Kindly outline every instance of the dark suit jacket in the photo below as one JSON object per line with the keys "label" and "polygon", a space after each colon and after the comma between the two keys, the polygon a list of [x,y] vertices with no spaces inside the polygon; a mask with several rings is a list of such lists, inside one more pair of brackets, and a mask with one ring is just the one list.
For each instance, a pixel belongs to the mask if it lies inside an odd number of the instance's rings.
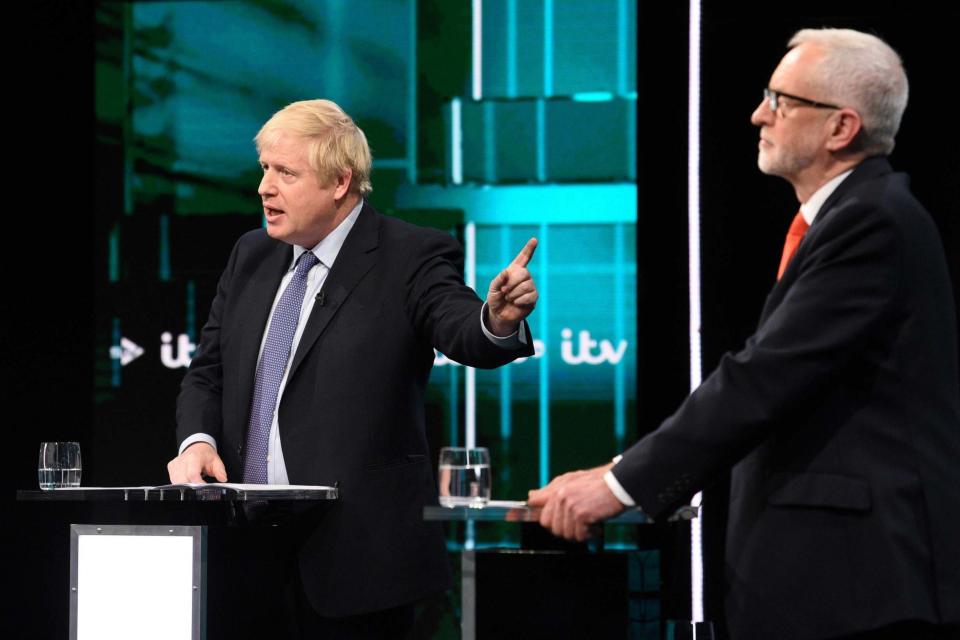
{"label": "dark suit jacket", "polygon": [[[532,352],[532,347],[511,351],[493,345],[480,330],[481,300],[463,284],[461,247],[448,233],[418,227],[381,215],[365,203],[323,286],[325,304],[315,304],[295,354],[279,407],[279,429],[290,484],[339,485],[342,499],[325,514],[300,551],[300,571],[308,597],[320,615],[343,616],[394,607],[448,587],[450,579],[441,527],[423,522],[422,507],[438,499],[425,431],[424,396],[435,348],[458,362],[478,367],[495,367]],[[269,238],[264,230],[255,230],[238,240],[223,274],[197,352],[183,381],[177,409],[177,441],[200,431],[215,437],[230,480],[239,481],[259,346],[277,288],[292,259],[292,246]]]}
{"label": "dark suit jacket", "polygon": [[641,507],[655,518],[669,512],[721,471],[733,466],[727,539],[728,623],[736,638],[819,638],[865,630],[903,619],[960,622],[960,388],[957,370],[956,318],[941,242],[929,215],[910,193],[906,175],[892,173],[885,158],[872,158],[859,165],[825,203],[784,274],[769,295],[757,329],[742,351],[724,356],[716,369],[669,420],[628,450],[612,472]]}

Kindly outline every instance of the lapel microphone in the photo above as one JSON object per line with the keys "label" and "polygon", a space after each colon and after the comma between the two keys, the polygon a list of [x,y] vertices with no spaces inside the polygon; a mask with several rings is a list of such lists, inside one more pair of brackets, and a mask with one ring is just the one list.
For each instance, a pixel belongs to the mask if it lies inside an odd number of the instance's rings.
{"label": "lapel microphone", "polygon": [[322,291],[317,294],[315,298],[316,302],[320,307],[324,306],[325,300],[325,293],[326,292]]}

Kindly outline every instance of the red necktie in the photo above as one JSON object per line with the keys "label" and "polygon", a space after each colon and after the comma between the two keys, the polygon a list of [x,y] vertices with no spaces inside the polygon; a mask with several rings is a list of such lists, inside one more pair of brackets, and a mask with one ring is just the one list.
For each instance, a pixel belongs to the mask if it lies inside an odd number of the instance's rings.
{"label": "red necktie", "polygon": [[795,253],[801,241],[809,226],[804,219],[800,211],[795,216],[787,233],[777,276],[778,281],[781,277]]}

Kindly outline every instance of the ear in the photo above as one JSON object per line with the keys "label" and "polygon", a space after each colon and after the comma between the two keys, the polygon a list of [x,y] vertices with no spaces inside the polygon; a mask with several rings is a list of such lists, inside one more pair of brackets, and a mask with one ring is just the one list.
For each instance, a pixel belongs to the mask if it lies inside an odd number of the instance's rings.
{"label": "ear", "polygon": [[852,109],[844,108],[839,110],[828,119],[827,127],[829,127],[828,138],[826,144],[827,149],[831,151],[839,151],[849,147],[853,142],[862,128],[862,120],[859,114]]}
{"label": "ear", "polygon": [[334,196],[336,200],[339,200],[345,196],[349,191],[352,180],[352,170],[346,169],[344,173],[337,176],[335,186]]}

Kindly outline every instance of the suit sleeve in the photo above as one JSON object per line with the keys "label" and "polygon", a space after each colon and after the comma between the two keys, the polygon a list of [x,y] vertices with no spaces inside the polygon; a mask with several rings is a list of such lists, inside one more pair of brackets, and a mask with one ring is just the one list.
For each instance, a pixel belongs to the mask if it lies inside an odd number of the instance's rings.
{"label": "suit sleeve", "polygon": [[832,212],[803,256],[798,253],[797,275],[779,305],[762,323],[740,352],[723,356],[717,368],[663,425],[630,448],[612,471],[618,481],[642,508],[653,517],[676,508],[719,472],[729,468],[778,429],[795,422],[795,416],[823,396],[845,367],[849,366],[890,320],[901,281],[902,238],[891,215],[853,200]]}
{"label": "suit sleeve", "polygon": [[507,349],[496,345],[485,336],[480,324],[482,302],[474,291],[465,285],[462,278],[463,254],[457,241],[449,235],[436,230],[425,230],[418,248],[412,251],[407,268],[407,287],[406,302],[407,314],[420,337],[448,357],[462,364],[480,368],[492,368],[508,363],[518,357],[534,355],[529,327],[524,322],[524,328],[528,337],[527,343],[515,349]]}
{"label": "suit sleeve", "polygon": [[222,427],[223,372],[220,347],[221,320],[231,287],[231,282],[236,266],[240,245],[238,240],[232,251],[226,267],[218,282],[217,291],[206,323],[202,329],[200,341],[189,368],[181,384],[181,389],[177,399],[176,422],[176,435],[178,444],[194,433],[205,433],[220,442]]}

